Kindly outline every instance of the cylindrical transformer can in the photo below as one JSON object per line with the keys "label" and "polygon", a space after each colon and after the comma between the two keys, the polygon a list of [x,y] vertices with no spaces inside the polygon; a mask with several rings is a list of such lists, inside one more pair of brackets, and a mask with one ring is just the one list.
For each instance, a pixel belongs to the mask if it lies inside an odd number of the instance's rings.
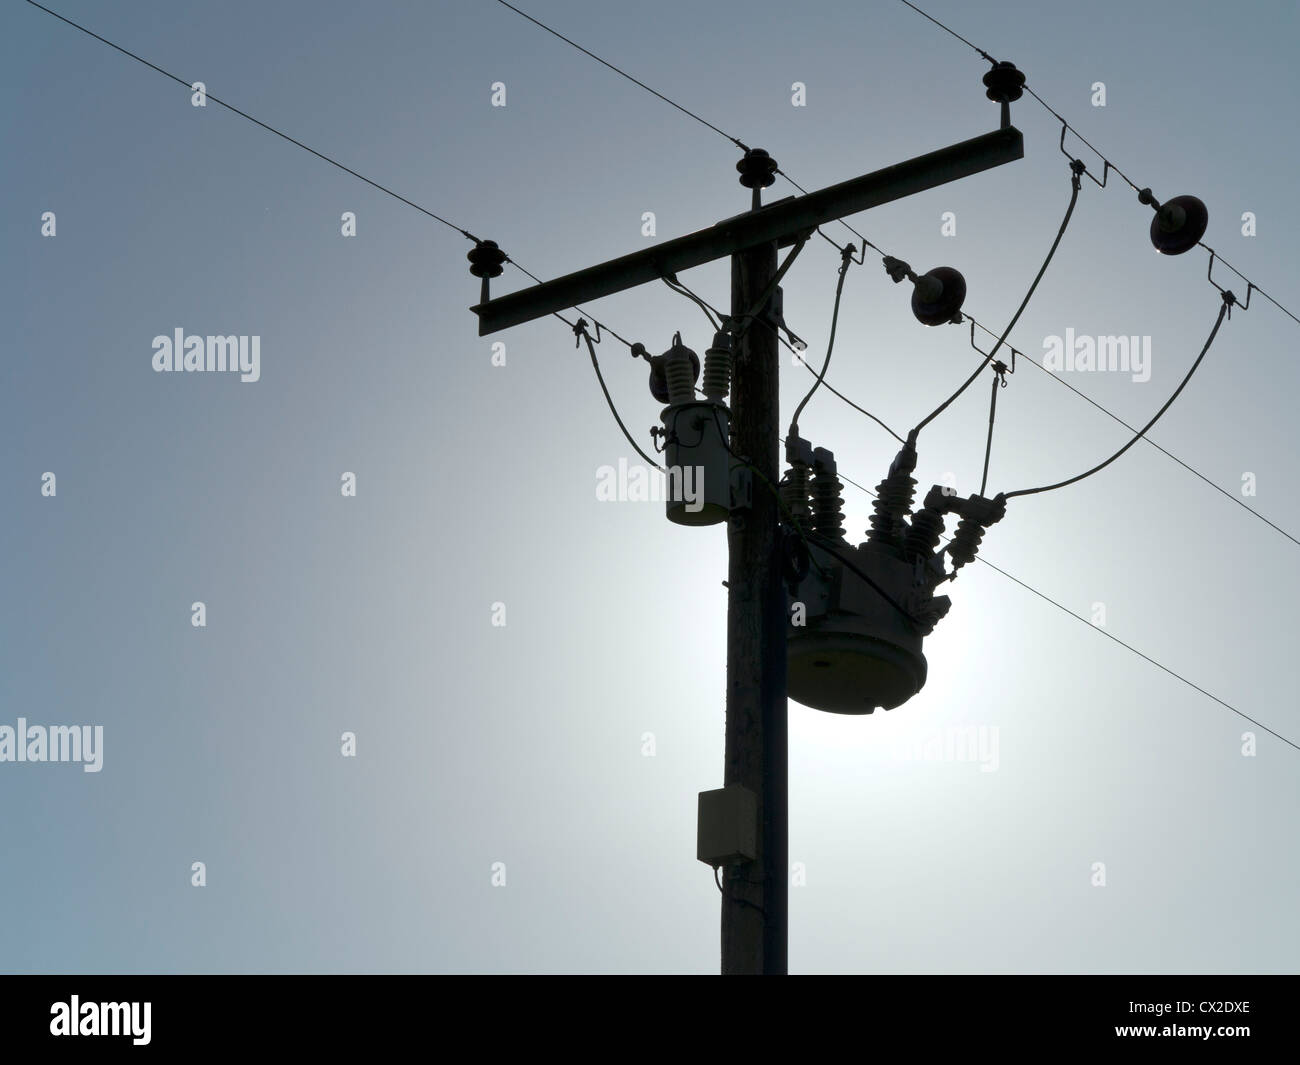
{"label": "cylindrical transformer can", "polygon": [[880,592],[884,591],[897,603],[905,599],[913,583],[913,564],[879,545],[867,544],[855,549],[842,545],[839,550],[878,585],[875,589],[829,554],[814,545],[812,555],[819,568],[832,576],[824,580],[813,568],[789,601],[804,604],[805,623],[787,629],[787,692],[791,699],[811,708],[839,714],[870,714],[877,708],[894,709],[922,690],[928,673],[919,632]]}
{"label": "cylindrical transformer can", "polygon": [[726,440],[729,423],[729,412],[725,405],[707,402],[693,402],[668,406],[661,415],[667,433],[665,491],[667,518],[674,523],[693,526],[717,524],[726,520],[730,509],[730,477],[731,459]]}

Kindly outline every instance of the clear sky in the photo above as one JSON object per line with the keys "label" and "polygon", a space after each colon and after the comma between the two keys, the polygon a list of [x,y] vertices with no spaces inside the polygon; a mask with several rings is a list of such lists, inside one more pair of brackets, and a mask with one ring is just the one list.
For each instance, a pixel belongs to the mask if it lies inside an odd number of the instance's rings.
{"label": "clear sky", "polygon": [[[0,387],[0,725],[102,725],[103,766],[0,762],[0,969],[22,971],[333,971],[716,972],[719,899],[709,869],[694,860],[696,793],[722,785],[726,595],[725,529],[672,526],[657,503],[598,501],[597,469],[635,457],[608,412],[585,353],[554,318],[480,339],[462,236],[339,171],[34,8],[14,0],[0,9],[1,286],[6,327]],[[862,718],[790,707],[792,972],[1271,972],[1296,970],[1300,753],[978,562],[952,586],[953,610],[925,644],[930,680],[906,706]],[[707,225],[747,208],[732,144],[492,1],[197,4],[50,0],[58,11],[505,249],[538,277],[552,277]],[[929,0],[932,14],[1026,73],[1030,84],[1140,186],[1203,198],[1211,213],[1206,241],[1293,311],[1298,308],[1294,2]],[[808,189],[874,170],[995,128],[979,56],[895,0],[615,4],[586,0],[522,0],[519,5],[776,160]],[[1103,604],[1105,630],[1298,743],[1293,616],[1299,547],[1146,443],[1101,474],[1061,492],[1014,500],[981,555],[1089,620]],[[1159,258],[1147,240],[1150,211],[1114,176],[1104,190],[1085,180],[1071,229],[1010,342],[1040,361],[1052,335],[1150,337],[1151,376],[1074,371],[1060,377],[1136,426],[1161,405],[1199,350],[1219,308],[1202,250]],[[996,330],[1013,314],[1055,234],[1071,191],[1056,120],[1028,96],[1012,107],[1026,159],[853,218],[872,241],[921,270],[949,263],[967,276],[969,312]],[[1294,398],[1300,326],[1259,296],[1234,316],[1152,439],[1293,535],[1300,535]],[[829,382],[901,431],[930,410],[974,368],[966,330],[920,324],[872,256],[849,272]],[[1127,430],[1027,365],[1000,395],[989,489],[1007,491],[1073,476],[1121,446]],[[982,381],[922,434],[917,480],[976,490],[983,458],[988,388]],[[702,353],[711,335],[696,307],[652,285],[588,307],[625,337],[665,351],[675,330]],[[897,445],[859,413],[821,392],[800,424],[861,485],[881,480]],[[175,332],[260,336],[260,376],[153,372],[154,337]],[[814,241],[785,280],[786,319],[818,359],[827,341],[838,253]],[[599,348],[611,392],[644,447],[659,412],[625,347]],[[968,727],[997,742],[996,762],[900,758]],[[719,262],[682,277],[715,305],[727,305],[728,268]],[[787,416],[812,378],[785,358],[781,404]],[[850,541],[863,539],[871,499],[846,488]],[[509,269],[495,292],[530,283]]]}

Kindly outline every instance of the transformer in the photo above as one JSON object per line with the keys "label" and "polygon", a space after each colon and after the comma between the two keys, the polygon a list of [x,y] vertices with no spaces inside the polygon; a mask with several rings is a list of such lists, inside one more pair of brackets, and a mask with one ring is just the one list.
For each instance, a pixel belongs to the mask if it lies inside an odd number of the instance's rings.
{"label": "transformer", "polygon": [[[683,346],[678,333],[669,351],[651,361],[651,384],[656,397],[665,396],[669,404],[661,413],[665,443],[666,513],[670,522],[691,526],[713,525],[726,521],[731,509],[731,457],[728,442],[730,412],[724,401],[730,386],[732,336],[720,330],[705,355],[702,400],[696,398],[695,381],[699,373],[699,359],[690,349]],[[656,380],[663,382],[655,392]]]}
{"label": "transformer", "polygon": [[[907,701],[924,686],[928,667],[922,651],[923,632],[881,593],[898,603],[916,602],[914,566],[878,545],[867,542],[854,549],[845,544],[833,555],[815,544],[810,547],[809,572],[790,596],[792,618],[795,603],[803,603],[803,626],[791,624],[787,641],[788,697],[814,709],[843,714],[871,714],[876,708],[892,709]],[[840,560],[846,558],[873,581],[874,587]],[[940,597],[946,611],[947,597]]]}
{"label": "transformer", "polygon": [[[844,714],[865,714],[900,706],[923,688],[928,670],[921,643],[952,606],[948,595],[934,595],[935,588],[975,557],[984,530],[1005,514],[1004,499],[960,498],[948,489],[935,485],[914,517],[910,513],[915,487],[916,450],[906,443],[877,489],[869,539],[853,548],[844,539],[841,489],[832,454],[793,435],[786,441],[789,469],[781,487],[782,504],[789,521],[786,574],[790,623],[787,636],[787,695],[812,709]],[[961,516],[957,534],[946,550],[955,565],[952,572],[945,571],[944,552],[936,551],[948,512]]]}

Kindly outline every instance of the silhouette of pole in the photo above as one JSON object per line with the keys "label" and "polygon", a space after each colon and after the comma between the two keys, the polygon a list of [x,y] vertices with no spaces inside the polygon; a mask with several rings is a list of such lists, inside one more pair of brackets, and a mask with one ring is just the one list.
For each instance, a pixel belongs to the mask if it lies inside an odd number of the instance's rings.
{"label": "silhouette of pole", "polygon": [[480,303],[473,307],[481,336],[575,307],[580,300],[596,299],[674,274],[678,270],[730,256],[732,264],[732,317],[741,329],[731,388],[731,450],[754,469],[747,504],[733,506],[729,517],[728,648],[724,783],[744,785],[757,799],[759,819],[755,860],[727,866],[720,919],[723,974],[786,974],[789,881],[788,838],[787,625],[779,533],[780,507],[772,489],[779,482],[778,337],[771,299],[756,307],[777,275],[777,249],[806,239],[817,225],[1023,158],[1023,135],[1010,125],[1004,109],[1003,128],[836,185],[762,207],[759,190],[773,183],[776,164],[760,149],[749,150],[737,168],[753,193],[751,210],[695,233],[493,299],[485,280],[500,275],[506,256],[490,241],[480,241],[469,255],[472,275],[484,279]]}
{"label": "silhouette of pole", "polygon": [[[722,899],[721,944],[723,974],[785,974],[787,965],[788,879],[786,636],[786,599],[778,550],[779,506],[773,494],[755,473],[750,508],[734,510],[729,520],[728,647],[724,784],[742,784],[759,797],[758,859],[728,869]],[[733,451],[751,463],[774,487],[779,479],[778,341],[775,324],[769,319],[770,302],[749,324],[741,339],[732,386]],[[732,257],[732,316],[737,318],[752,310],[777,273],[777,244],[772,242],[744,250]]]}

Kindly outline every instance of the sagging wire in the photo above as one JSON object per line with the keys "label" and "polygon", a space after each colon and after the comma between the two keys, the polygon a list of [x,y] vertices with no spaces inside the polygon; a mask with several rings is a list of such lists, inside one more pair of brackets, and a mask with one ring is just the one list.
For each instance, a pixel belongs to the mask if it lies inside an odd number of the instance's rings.
{"label": "sagging wire", "polygon": [[676,275],[671,273],[664,276],[662,280],[670,289],[695,303],[705,315],[714,331],[718,331],[722,328],[721,320],[726,317],[691,290],[683,283],[679,281]]}
{"label": "sagging wire", "polygon": [[[1090,143],[1066,118],[1053,108],[1027,83],[1021,87],[1062,125],[1060,150],[1069,157],[1064,147],[1064,139],[1067,131],[1071,133],[1103,162],[1103,178],[1099,182],[1093,174],[1088,175],[1098,186],[1104,188],[1110,171],[1116,172],[1127,185],[1141,196],[1143,190],[1116,165]],[[997,66],[997,61],[985,51],[977,47],[952,29],[928,14],[909,0],[901,0],[901,2],[977,52],[984,59]],[[1300,317],[1276,300],[1238,270],[1219,256],[1221,262],[1248,284],[1247,303],[1251,290],[1256,291],[1299,325]],[[1197,245],[1211,253],[1211,270],[1215,251],[1198,239]],[[1246,309],[1246,302],[1236,304],[1242,309]]]}
{"label": "sagging wire", "polygon": [[596,354],[594,344],[599,342],[601,329],[600,324],[596,323],[597,335],[594,342],[585,319],[579,318],[578,322],[571,327],[575,337],[575,348],[585,340],[594,370],[608,406],[624,436],[642,459],[661,473],[666,471],[639,446],[627,429],[620,416],[605,383]]}
{"label": "sagging wire", "polygon": [[847,244],[841,250],[841,264],[839,268],[830,330],[825,357],[817,379],[794,411],[787,436],[798,436],[798,423],[800,415],[825,378],[832,355],[837,327],[838,317],[845,280],[849,266],[854,261],[854,248],[852,244]]}
{"label": "sagging wire", "polygon": [[981,484],[979,495],[983,497],[987,486],[988,474],[996,411],[997,396],[999,389],[1007,386],[1006,374],[1010,371],[1006,364],[999,361],[993,364],[994,376],[992,383],[988,427],[988,431]]}
{"label": "sagging wire", "polygon": [[[880,418],[862,407],[824,380],[825,366],[821,375],[809,365],[802,351],[791,344],[778,332],[777,338],[781,345],[795,357],[795,361],[820,380],[821,385],[850,407],[876,423],[896,440],[903,444],[903,438]],[[718,323],[714,323],[715,331],[727,329],[733,320],[689,288],[674,275],[670,275],[669,287],[694,301],[705,311],[706,315],[710,312],[718,317]],[[842,247],[835,243],[842,256],[848,255],[848,261],[860,265],[865,262],[865,247],[875,247],[865,240],[863,249],[856,253],[852,246]],[[697,386],[696,391],[700,396],[705,394]]]}
{"label": "sagging wire", "polygon": [[[779,339],[779,332],[774,324],[766,322],[762,313],[783,278],[807,243],[807,235],[798,239],[779,267],[777,271],[763,291],[755,301],[749,311],[739,316],[740,326],[733,334],[737,345],[755,320],[762,320],[776,330]],[[781,327],[797,342],[804,343],[782,322]]]}
{"label": "sagging wire", "polygon": [[[1114,164],[1087,141],[1066,119],[1053,109],[1029,87],[1025,86],[1026,91],[1062,124],[1060,150],[1068,156],[1064,148],[1064,138],[1067,130],[1072,133],[1103,161],[1103,179],[1098,183],[1093,175],[1088,176],[1103,189],[1108,171],[1113,170],[1139,195],[1139,199],[1146,203],[1142,196],[1147,190],[1141,188],[1130,179]],[[1212,272],[1215,257],[1247,284],[1246,300],[1234,304],[1243,310],[1247,310],[1251,292],[1257,292],[1299,325],[1300,318],[1258,286],[1238,269],[1233,266],[1201,239],[1195,243],[1210,254],[1207,278],[1221,294],[1223,289],[1213,281]]]}
{"label": "sagging wire", "polygon": [[[881,419],[857,404],[824,380],[821,385],[855,410],[875,422],[901,444],[905,442],[904,438],[896,432]],[[801,362],[810,373],[817,373],[800,357]]]}
{"label": "sagging wire", "polygon": [[1000,494],[1000,498],[1007,500],[1019,496],[1037,494],[1061,488],[1078,482],[1105,468],[1121,456],[1139,440],[1148,431],[1179,396],[1201,363],[1212,344],[1225,318],[1237,301],[1231,292],[1223,292],[1221,296],[1222,302],[1214,325],[1203,347],[1187,373],[1169,398],[1149,421],[1121,448],[1107,459],[1083,473],[1063,481],[1035,488],[1018,490]]}
{"label": "sagging wire", "polygon": [[1045,259],[1019,307],[990,352],[985,355],[985,359],[962,385],[948,398],[913,428],[908,436],[908,442],[914,447],[920,431],[953,403],[969,386],[992,360],[1023,313],[1052,260],[1072,217],[1081,187],[1081,174],[1087,169],[1081,160],[1075,159],[1070,162],[1071,176],[1071,198],[1060,227]]}

